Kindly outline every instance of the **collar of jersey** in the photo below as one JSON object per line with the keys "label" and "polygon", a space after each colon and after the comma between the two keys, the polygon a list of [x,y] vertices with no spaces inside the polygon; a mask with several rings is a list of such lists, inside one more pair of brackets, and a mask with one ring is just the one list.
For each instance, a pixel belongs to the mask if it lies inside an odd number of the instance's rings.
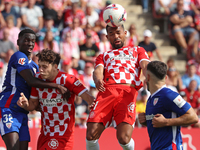
{"label": "collar of jersey", "polygon": [[164,85],[162,87],[152,94],[151,93],[151,98],[157,93],[164,88],[168,86]]}

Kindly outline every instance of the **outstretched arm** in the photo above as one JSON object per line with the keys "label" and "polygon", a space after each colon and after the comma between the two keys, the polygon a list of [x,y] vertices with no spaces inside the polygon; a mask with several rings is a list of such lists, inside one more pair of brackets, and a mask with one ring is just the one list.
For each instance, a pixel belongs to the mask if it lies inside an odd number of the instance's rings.
{"label": "outstretched arm", "polygon": [[58,89],[63,96],[64,99],[68,99],[70,96],[70,91],[65,87],[58,84],[53,83],[44,81],[38,78],[34,77],[30,69],[24,69],[26,70],[22,70],[20,73],[20,75],[24,78],[28,85],[32,87],[43,88],[54,88]]}
{"label": "outstretched arm", "polygon": [[21,106],[19,107],[23,108],[28,111],[32,111],[36,109],[38,107],[39,103],[39,99],[34,99],[30,98],[29,100],[25,97],[24,93],[19,94],[21,95],[21,96],[17,102],[18,106]]}
{"label": "outstretched arm", "polygon": [[152,121],[153,127],[158,127],[173,126],[179,126],[190,125],[198,122],[198,117],[193,108],[190,108],[185,114],[177,118],[166,118],[161,114],[156,114],[154,117]]}
{"label": "outstretched arm", "polygon": [[79,96],[86,101],[89,105],[93,105],[95,101],[95,98],[87,91],[84,92],[84,93]]}

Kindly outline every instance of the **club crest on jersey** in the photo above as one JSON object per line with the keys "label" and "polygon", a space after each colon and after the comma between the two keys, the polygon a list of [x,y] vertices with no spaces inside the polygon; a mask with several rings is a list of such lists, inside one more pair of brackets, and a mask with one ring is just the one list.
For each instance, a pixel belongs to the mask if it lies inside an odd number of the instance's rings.
{"label": "club crest on jersey", "polygon": [[93,118],[95,115],[94,111],[91,111],[89,115],[89,118]]}
{"label": "club crest on jersey", "polygon": [[132,113],[134,113],[135,104],[132,102],[128,105],[128,111]]}
{"label": "club crest on jersey", "polygon": [[57,149],[59,145],[58,141],[55,139],[50,139],[49,143],[48,141],[48,146],[52,149]]}
{"label": "club crest on jersey", "polygon": [[158,101],[158,98],[155,98],[153,102],[154,107],[157,103]]}
{"label": "club crest on jersey", "polygon": [[9,130],[11,128],[12,124],[13,123],[6,123],[6,126]]}
{"label": "club crest on jersey", "polygon": [[20,65],[24,65],[25,63],[25,58],[20,58],[18,61],[18,62]]}

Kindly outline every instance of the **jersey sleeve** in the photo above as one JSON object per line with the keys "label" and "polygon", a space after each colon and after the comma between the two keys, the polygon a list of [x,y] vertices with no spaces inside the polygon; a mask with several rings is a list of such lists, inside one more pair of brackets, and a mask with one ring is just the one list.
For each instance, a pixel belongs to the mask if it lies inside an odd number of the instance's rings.
{"label": "jersey sleeve", "polygon": [[34,99],[38,99],[38,92],[35,87],[32,87],[31,89],[31,93],[30,98]]}
{"label": "jersey sleeve", "polygon": [[95,65],[94,68],[95,68],[100,65],[104,66],[103,55],[104,54],[99,54],[95,61]]}
{"label": "jersey sleeve", "polygon": [[178,93],[174,92],[166,96],[168,98],[165,100],[163,100],[163,105],[165,109],[169,110],[178,114],[181,116],[185,114],[191,107],[191,105],[182,98]]}
{"label": "jersey sleeve", "polygon": [[85,92],[86,90],[87,92],[87,88],[80,82],[80,80],[73,75],[68,75],[68,77],[66,78],[64,86],[66,87],[72,92],[79,96]]}
{"label": "jersey sleeve", "polygon": [[143,59],[144,60],[150,61],[148,55],[146,51],[143,47],[138,47],[137,52],[138,50],[138,59],[140,63]]}
{"label": "jersey sleeve", "polygon": [[22,53],[15,53],[15,55],[12,61],[14,63],[12,64],[15,69],[17,69],[18,74],[19,73],[23,70],[27,69],[31,69],[28,62],[29,61],[26,55]]}

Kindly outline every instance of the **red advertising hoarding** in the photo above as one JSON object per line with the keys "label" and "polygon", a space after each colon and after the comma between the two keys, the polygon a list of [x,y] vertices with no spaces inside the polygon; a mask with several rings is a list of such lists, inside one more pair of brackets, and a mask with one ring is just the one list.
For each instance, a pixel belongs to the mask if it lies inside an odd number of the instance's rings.
{"label": "red advertising hoarding", "polygon": [[[199,137],[200,133],[200,129],[192,128],[193,129],[182,128],[183,145],[184,150],[200,150]],[[113,128],[107,128],[103,133],[99,141],[101,150],[111,150],[113,149],[118,150],[122,150],[116,138],[116,130]],[[135,128],[132,136],[135,142],[135,150],[150,150],[150,146],[149,139],[146,128]],[[86,150],[86,145],[85,141],[86,129],[75,128],[74,150]],[[39,128],[30,128],[31,140],[29,144],[29,150],[36,150],[36,146],[37,138],[39,134],[40,130]],[[6,150],[4,143],[0,137],[0,150]]]}

